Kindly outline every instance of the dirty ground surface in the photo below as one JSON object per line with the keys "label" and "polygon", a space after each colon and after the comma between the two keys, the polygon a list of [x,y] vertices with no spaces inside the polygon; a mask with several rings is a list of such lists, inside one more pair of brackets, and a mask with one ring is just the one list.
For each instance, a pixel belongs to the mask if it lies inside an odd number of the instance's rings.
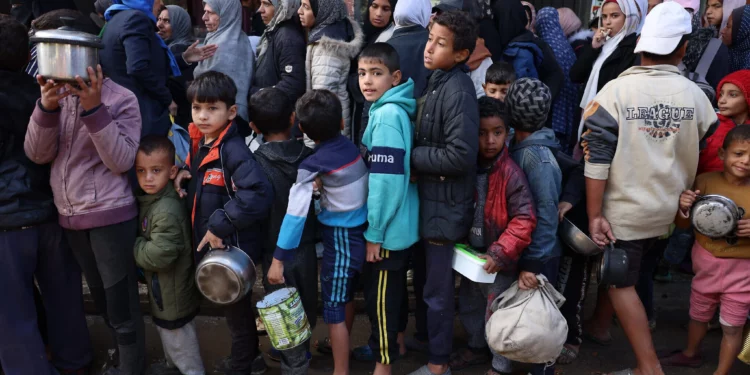
{"label": "dirty ground surface", "polygon": [[[654,293],[657,310],[657,327],[653,337],[657,349],[675,349],[683,346],[687,335],[686,327],[690,285],[689,276],[675,275],[675,281],[668,284],[656,284]],[[620,327],[612,326],[613,344],[606,349],[586,342],[577,361],[573,365],[557,366],[557,374],[578,375],[591,375],[611,371],[621,370],[635,365],[635,358]],[[230,338],[224,319],[219,317],[200,316],[196,319],[202,355],[208,374],[213,374],[213,367],[218,361],[229,353]],[[704,342],[704,356],[707,360],[705,365],[699,369],[665,368],[665,375],[712,375],[717,363],[721,333],[713,330]],[[107,359],[107,350],[113,347],[110,335],[102,317],[91,315],[87,317],[95,351],[95,368],[100,368]],[[154,325],[147,316],[147,353],[149,364],[163,358],[161,344]],[[394,364],[393,375],[407,374],[427,362],[426,354],[409,353],[407,357]],[[351,342],[353,346],[366,345],[370,331],[369,321],[365,315],[359,314],[356,320]],[[310,374],[331,374],[333,367],[333,358],[313,351]],[[362,363],[351,360],[351,374],[371,374],[374,367],[373,363]],[[454,349],[466,345],[464,332],[456,319]],[[750,367],[737,360],[731,375],[750,375]],[[488,368],[480,366],[453,373],[459,375],[474,375],[484,374]],[[319,320],[312,339],[326,338],[326,326]],[[266,359],[270,375],[280,374],[279,364]],[[592,286],[587,303],[587,311],[591,312],[595,299]],[[270,347],[267,337],[261,336],[261,350],[266,352]],[[409,316],[408,335],[414,331],[413,315]]]}

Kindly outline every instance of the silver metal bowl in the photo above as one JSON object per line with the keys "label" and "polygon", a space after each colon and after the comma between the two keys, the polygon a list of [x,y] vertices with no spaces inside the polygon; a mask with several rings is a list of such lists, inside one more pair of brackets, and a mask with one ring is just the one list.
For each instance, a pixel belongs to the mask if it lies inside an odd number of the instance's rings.
{"label": "silver metal bowl", "polygon": [[580,254],[588,256],[600,254],[604,251],[589,237],[569,220],[563,217],[563,221],[560,223],[558,232],[562,241],[564,242],[575,251]]}
{"label": "silver metal bowl", "polygon": [[698,197],[691,210],[691,221],[695,229],[700,233],[710,238],[714,239],[732,236],[736,229],[739,221],[745,214],[744,209],[737,206],[735,202],[728,198],[720,195],[706,195]]}
{"label": "silver metal bowl", "polygon": [[232,304],[241,300],[251,291],[256,279],[256,268],[250,257],[241,249],[234,247],[228,247],[224,249],[211,250],[201,261],[196,268],[195,277],[196,283],[202,295],[214,303],[224,305]]}
{"label": "silver metal bowl", "polygon": [[36,43],[38,73],[44,78],[62,82],[75,82],[75,77],[79,76],[85,81],[89,82],[88,67],[95,68],[99,62],[98,50],[104,47],[99,38],[92,34],[67,29],[64,27],[56,30],[45,30],[36,32],[30,41]]}

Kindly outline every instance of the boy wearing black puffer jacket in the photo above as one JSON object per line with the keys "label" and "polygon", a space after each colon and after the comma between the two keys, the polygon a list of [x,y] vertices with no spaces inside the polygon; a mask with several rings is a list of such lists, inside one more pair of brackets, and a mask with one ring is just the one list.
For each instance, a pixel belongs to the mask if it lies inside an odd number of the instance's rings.
{"label": "boy wearing black puffer jacket", "polygon": [[479,115],[475,90],[465,64],[475,47],[477,36],[477,25],[473,19],[462,11],[447,11],[435,17],[424,53],[424,66],[432,71],[427,87],[426,96],[421,98],[414,147],[412,151],[412,179],[418,182],[420,201],[420,232],[424,245],[414,253],[416,268],[427,272],[423,298],[427,306],[427,328],[429,340],[429,363],[412,374],[450,374],[449,361],[452,350],[454,310],[454,280],[452,270],[454,244],[466,237],[472,224],[474,203],[474,187],[478,149]]}

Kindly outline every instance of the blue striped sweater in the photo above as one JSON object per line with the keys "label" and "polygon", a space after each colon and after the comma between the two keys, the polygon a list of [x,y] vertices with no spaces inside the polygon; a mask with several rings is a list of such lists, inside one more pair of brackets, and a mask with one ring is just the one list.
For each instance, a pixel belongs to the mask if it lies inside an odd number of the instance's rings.
{"label": "blue striped sweater", "polygon": [[316,178],[320,177],[322,184],[320,203],[320,212],[317,216],[319,222],[330,227],[354,228],[367,222],[368,169],[356,146],[344,136],[340,135],[335,138],[321,143],[316,147],[315,152],[301,163],[298,170],[297,179],[290,191],[288,208],[281,227],[274,256],[278,260],[288,260],[294,255],[290,250],[296,249],[299,245],[313,194],[313,184]]}

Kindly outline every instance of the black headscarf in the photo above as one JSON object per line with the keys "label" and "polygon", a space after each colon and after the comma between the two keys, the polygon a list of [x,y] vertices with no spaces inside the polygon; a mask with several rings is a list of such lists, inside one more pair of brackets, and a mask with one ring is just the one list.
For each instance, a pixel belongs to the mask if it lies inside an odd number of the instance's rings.
{"label": "black headscarf", "polygon": [[492,5],[495,26],[499,34],[499,41],[503,49],[507,48],[511,41],[526,31],[526,27],[528,20],[523,6],[519,0],[496,0]]}
{"label": "black headscarf", "polygon": [[393,22],[393,13],[397,4],[397,0],[389,0],[391,8],[391,16],[388,24],[384,27],[376,27],[371,24],[370,17],[370,8],[374,0],[368,0],[366,10],[364,14],[363,26],[363,30],[365,37],[365,41],[366,45],[372,44],[378,37],[382,31],[388,28]]}

